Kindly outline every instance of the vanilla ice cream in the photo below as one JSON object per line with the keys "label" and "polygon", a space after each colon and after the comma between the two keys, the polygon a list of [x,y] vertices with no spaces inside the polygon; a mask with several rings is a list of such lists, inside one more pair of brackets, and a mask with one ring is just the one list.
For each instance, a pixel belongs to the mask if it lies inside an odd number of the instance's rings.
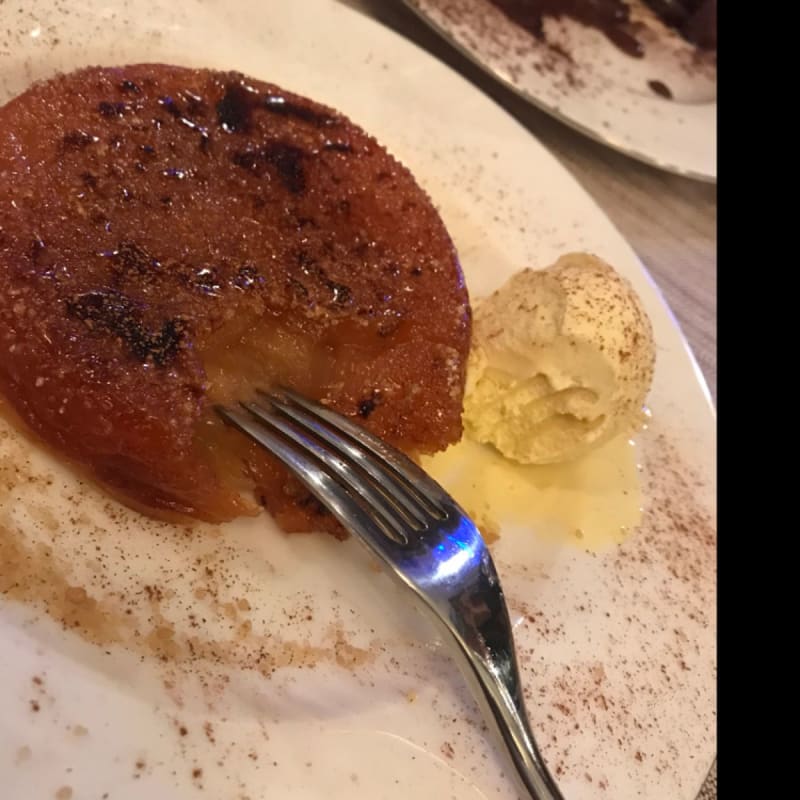
{"label": "vanilla ice cream", "polygon": [[655,357],[651,324],[632,286],[601,259],[589,254],[575,253],[562,256],[550,267],[540,270],[526,269],[513,276],[506,284],[476,307],[472,342],[464,407],[464,422],[467,435],[480,442],[492,444],[506,457],[533,465],[571,460],[620,433],[629,433],[641,425],[645,398],[651,386]]}

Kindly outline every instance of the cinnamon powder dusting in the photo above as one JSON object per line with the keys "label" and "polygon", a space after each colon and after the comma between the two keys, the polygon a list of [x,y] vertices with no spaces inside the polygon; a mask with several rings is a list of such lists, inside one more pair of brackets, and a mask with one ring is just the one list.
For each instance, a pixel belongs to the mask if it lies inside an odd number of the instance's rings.
{"label": "cinnamon powder dusting", "polygon": [[[351,643],[344,626],[332,626],[321,644],[308,643],[300,621],[313,619],[313,597],[298,599],[298,606],[283,608],[283,619],[265,626],[264,609],[253,609],[246,596],[249,588],[236,569],[240,554],[220,539],[219,529],[207,525],[203,531],[148,519],[99,497],[97,491],[68,478],[61,487],[54,475],[31,464],[29,443],[0,419],[0,597],[19,602],[46,614],[66,630],[103,649],[113,645],[186,669],[252,669],[267,677],[286,667],[312,667],[325,662],[351,671],[374,661],[375,653]],[[135,535],[162,537],[162,543],[174,552],[192,537],[206,537],[220,546],[194,558],[185,547],[186,564],[166,560],[157,569],[158,581],[136,573]],[[58,524],[43,497],[55,502],[60,490],[67,512],[62,522]],[[82,509],[90,508],[100,502],[102,514],[95,523]],[[176,588],[189,574],[190,589]],[[39,711],[39,698],[31,700],[31,710]]]}
{"label": "cinnamon powder dusting", "polygon": [[[713,641],[714,610],[716,606],[716,521],[701,499],[706,489],[702,479],[686,464],[668,436],[659,433],[643,441],[643,494],[646,504],[640,529],[607,555],[597,558],[597,573],[608,595],[575,589],[576,598],[565,597],[565,611],[533,609],[524,603],[515,603],[533,630],[532,647],[523,647],[520,656],[524,669],[536,668],[526,682],[526,693],[545,753],[558,775],[614,790],[612,779],[603,765],[576,756],[592,749],[575,746],[579,741],[604,739],[614,743],[632,786],[639,784],[644,793],[653,770],[666,788],[672,780],[678,792],[685,777],[674,773],[673,765],[685,748],[701,749],[714,738],[715,706],[713,682],[703,681],[701,676],[716,675],[716,657]],[[543,662],[543,645],[562,646],[576,630],[583,632],[596,657],[581,661]],[[685,730],[706,730],[707,742],[685,739]],[[677,708],[673,697],[693,696],[694,706]]]}
{"label": "cinnamon powder dusting", "polygon": [[[268,618],[235,547],[214,525],[190,528],[147,520],[98,497],[97,492],[47,467],[18,433],[0,422],[0,595],[42,613],[94,646],[123,648],[161,666],[165,693],[177,709],[184,709],[188,682],[198,680],[213,704],[226,693],[233,669],[270,679],[283,669],[313,669],[322,664],[356,674],[383,656],[387,647],[377,639],[368,647],[356,646],[344,622],[330,627],[322,639],[309,639],[304,633],[319,611],[312,591],[298,596],[297,602]],[[669,699],[676,693],[697,695],[695,712],[700,720],[712,705],[695,677],[713,671],[707,644],[715,599],[716,559],[715,521],[700,498],[704,488],[667,437],[652,429],[642,441],[645,508],[640,530],[604,554],[575,554],[576,561],[589,559],[606,593],[593,597],[576,585],[573,597],[540,606],[515,600],[513,569],[498,562],[512,609],[523,613],[517,642],[526,696],[544,754],[560,781],[581,780],[612,797],[616,788],[611,771],[580,755],[592,751],[585,741],[607,740],[636,785],[658,775],[665,781],[678,780],[669,767],[688,744],[682,740],[683,720],[672,717]],[[194,775],[195,739],[218,749],[221,764],[231,743],[222,744],[218,715],[188,725],[187,707],[180,721],[170,717],[175,740],[187,761],[187,776],[199,790],[207,774]],[[442,718],[483,740],[473,706],[465,707],[457,719],[442,697]],[[45,674],[31,676],[31,711],[48,712]],[[518,573],[545,586],[549,575],[543,565],[518,565]],[[397,674],[413,664],[413,643],[402,642],[411,648],[404,657],[389,657],[386,668]],[[146,572],[139,571],[135,550],[141,537],[154,552]],[[542,654],[566,646],[580,656],[565,662]],[[472,757],[463,737],[453,749],[453,760]],[[51,508],[65,508],[61,522],[55,522]],[[182,557],[162,560],[159,548]],[[447,675],[448,658],[434,668]],[[596,621],[609,625],[607,635]]]}

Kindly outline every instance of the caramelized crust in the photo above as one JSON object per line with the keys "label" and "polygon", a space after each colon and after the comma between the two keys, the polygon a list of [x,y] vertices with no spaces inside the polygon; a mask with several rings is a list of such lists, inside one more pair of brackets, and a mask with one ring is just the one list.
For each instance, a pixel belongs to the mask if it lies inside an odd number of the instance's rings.
{"label": "caramelized crust", "polygon": [[211,404],[247,398],[256,386],[284,383],[326,403],[412,454],[437,451],[460,438],[462,398],[470,332],[468,297],[453,246],[438,214],[411,174],[359,128],[334,111],[270,85],[234,74],[156,65],[88,69],[37,84],[0,109],[0,391],[28,426],[60,453],[88,467],[97,478],[138,505],[219,521],[266,506],[287,531],[337,527],[277,463],[216,421]]}

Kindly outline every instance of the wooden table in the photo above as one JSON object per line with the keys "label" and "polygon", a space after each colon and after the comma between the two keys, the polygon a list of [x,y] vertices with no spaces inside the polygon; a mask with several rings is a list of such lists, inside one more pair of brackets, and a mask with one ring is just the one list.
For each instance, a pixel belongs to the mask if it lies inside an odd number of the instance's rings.
{"label": "wooden table", "polygon": [[659,285],[693,350],[716,401],[716,186],[690,180],[666,173],[631,159],[585,137],[530,105],[487,75],[453,47],[432,31],[398,0],[338,0],[378,20],[430,52],[462,74],[509,112],[552,152],[583,186],[627,239]]}
{"label": "wooden table", "polygon": [[[716,186],[686,179],[660,171],[629,158],[587,138],[535,108],[495,81],[431,30],[398,0],[338,0],[387,25],[427,50],[459,72],[509,112],[549,149],[585,188],[630,243],[660,287],[694,352],[716,404],[717,365],[716,360],[716,231],[717,217]],[[716,762],[697,800],[717,800]]]}

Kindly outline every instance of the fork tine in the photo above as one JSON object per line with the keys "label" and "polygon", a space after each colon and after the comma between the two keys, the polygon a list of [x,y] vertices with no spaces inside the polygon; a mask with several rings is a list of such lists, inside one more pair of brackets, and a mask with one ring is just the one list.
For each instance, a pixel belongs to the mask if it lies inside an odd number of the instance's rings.
{"label": "fork tine", "polygon": [[281,386],[277,391],[272,393],[260,392],[279,410],[323,439],[338,450],[344,451],[379,483],[388,479],[403,489],[402,498],[405,503],[409,500],[426,508],[434,517],[445,518],[454,501],[430,476],[403,453],[354,423],[322,406]]}
{"label": "fork tine", "polygon": [[218,405],[215,410],[223,420],[265,447],[289,468],[320,501],[331,510],[339,522],[354,533],[379,557],[390,566],[397,562],[399,546],[392,537],[392,531],[384,528],[381,521],[365,505],[363,499],[350,491],[335,477],[328,472],[324,464],[311,456],[308,451],[292,442],[288,442],[263,424],[244,414]]}
{"label": "fork tine", "polygon": [[392,531],[392,537],[404,544],[408,543],[408,533],[417,533],[426,527],[426,521],[418,508],[414,509],[415,513],[414,517],[407,513],[405,507],[395,502],[393,496],[379,484],[373,484],[366,476],[362,476],[352,464],[338,450],[333,451],[321,445],[313,438],[296,429],[286,420],[257,404],[243,402],[242,406],[257,419],[274,429],[300,447],[311,452],[316,459],[324,464],[333,475],[351,491],[355,491],[364,496],[376,513],[380,514],[382,523]]}
{"label": "fork tine", "polygon": [[372,478],[379,487],[386,489],[388,484],[392,499],[423,526],[427,526],[432,518],[443,519],[446,515],[439,507],[401,476],[383,462],[372,457],[372,453],[363,444],[330,423],[304,408],[285,402],[279,397],[260,392],[278,412],[326,443],[336,452],[346,457]]}

